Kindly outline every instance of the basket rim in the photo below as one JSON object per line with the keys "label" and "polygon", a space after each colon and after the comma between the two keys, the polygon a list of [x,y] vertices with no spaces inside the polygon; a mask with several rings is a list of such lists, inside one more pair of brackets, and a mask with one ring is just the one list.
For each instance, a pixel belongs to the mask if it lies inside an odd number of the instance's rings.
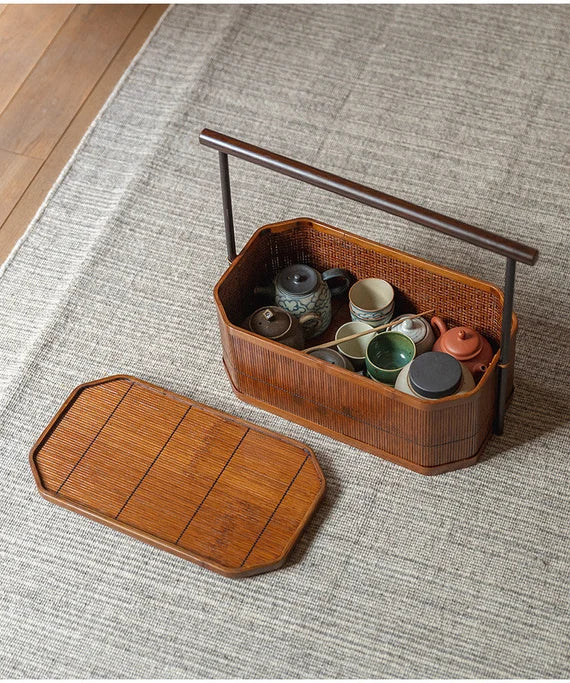
{"label": "basket rim", "polygon": [[[423,268],[433,273],[443,275],[457,281],[465,282],[481,290],[495,294],[499,299],[502,306],[504,302],[504,293],[498,286],[486,280],[480,279],[462,272],[381,243],[309,217],[298,217],[264,225],[256,229],[244,246],[219,279],[214,288],[214,295],[220,304],[218,293],[220,287],[232,271],[238,266],[244,254],[259,237],[263,233],[267,231],[274,233],[284,232],[294,227],[313,228],[318,231],[346,239],[353,243],[359,243],[375,251],[381,251],[397,259]],[[514,312],[512,317],[517,318]]]}

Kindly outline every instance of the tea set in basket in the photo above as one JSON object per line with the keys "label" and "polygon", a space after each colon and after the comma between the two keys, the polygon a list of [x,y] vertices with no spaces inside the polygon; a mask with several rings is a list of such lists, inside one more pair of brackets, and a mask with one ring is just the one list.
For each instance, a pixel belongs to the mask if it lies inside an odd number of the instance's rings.
{"label": "tea set in basket", "polygon": [[[437,341],[430,323],[421,315],[402,315],[390,323],[394,310],[394,290],[387,281],[375,278],[366,278],[355,283],[348,292],[348,307],[352,321],[342,324],[336,331],[334,340],[304,349],[307,353],[350,371],[356,371],[377,381],[392,385],[401,391],[431,400],[472,390],[491,362],[493,353],[490,343],[471,327],[458,327],[448,330],[444,321],[435,315],[430,322],[441,333]],[[348,290],[352,274],[342,269],[331,269],[322,274],[306,264],[292,264],[277,274],[274,285],[254,290],[254,294],[265,292],[275,305],[262,306],[246,318],[242,328],[296,349],[303,349],[307,339],[326,333],[332,321],[332,295],[341,296]],[[342,278],[344,286],[328,287],[327,282]]]}
{"label": "tea set in basket", "polygon": [[[517,320],[512,310],[516,261],[533,266],[539,256],[537,250],[217,132],[203,130],[199,142],[219,152],[225,227],[230,265],[214,289],[222,340],[224,363],[235,393],[242,399],[291,420],[424,474],[436,474],[476,463],[491,433],[502,434],[506,406],[512,393]],[[306,217],[260,227],[236,256],[229,178],[228,154],[407,219],[507,257],[505,292],[488,283]]]}

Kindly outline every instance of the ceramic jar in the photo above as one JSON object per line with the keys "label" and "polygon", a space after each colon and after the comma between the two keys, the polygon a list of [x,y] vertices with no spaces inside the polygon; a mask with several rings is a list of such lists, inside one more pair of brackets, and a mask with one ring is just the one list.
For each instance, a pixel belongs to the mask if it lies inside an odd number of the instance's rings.
{"label": "ceramic jar", "polygon": [[[301,321],[306,339],[317,336],[324,332],[330,324],[332,315],[331,296],[337,296],[347,291],[350,283],[350,275],[347,271],[337,268],[330,269],[321,274],[313,268],[305,264],[293,264],[280,271],[277,275],[271,287],[259,287],[254,290],[256,294],[273,292],[274,301],[276,305],[286,310],[300,320],[308,312],[314,313],[315,317]],[[340,284],[333,286],[333,280],[339,280]]]}
{"label": "ceramic jar", "polygon": [[[276,306],[267,306],[258,309],[245,320],[242,327],[250,331],[272,340],[277,341],[293,348],[299,349],[303,349],[305,339],[302,326],[302,322],[285,310]],[[316,318],[316,314],[310,312],[301,317],[307,320]]]}
{"label": "ceramic jar", "polygon": [[433,351],[441,351],[449,354],[466,365],[476,381],[483,375],[493,358],[493,352],[490,344],[484,337],[471,327],[464,326],[448,329],[444,321],[439,316],[434,316],[430,321],[440,335],[433,345]]}
{"label": "ceramic jar", "polygon": [[475,388],[475,383],[471,373],[466,366],[447,353],[429,351],[417,357],[403,368],[396,379],[395,388],[405,393],[422,398],[433,400],[447,396],[465,393]]}
{"label": "ceramic jar", "polygon": [[416,348],[416,355],[420,355],[431,350],[435,341],[435,334],[429,322],[422,317],[412,319],[408,319],[409,314],[405,314],[395,319],[403,321],[389,329],[404,334],[414,341]]}

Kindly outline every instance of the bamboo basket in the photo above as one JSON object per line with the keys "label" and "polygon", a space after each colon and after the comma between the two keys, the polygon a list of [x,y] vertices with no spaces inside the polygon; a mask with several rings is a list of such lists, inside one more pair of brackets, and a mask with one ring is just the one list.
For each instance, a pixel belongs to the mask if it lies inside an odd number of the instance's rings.
{"label": "bamboo basket", "polygon": [[[533,265],[539,253],[531,248],[268,151],[206,129],[200,134],[200,142],[219,151],[228,256],[231,264],[214,289],[223,350],[223,361],[235,393],[243,400],[315,430],[424,474],[437,474],[476,463],[491,433],[502,433],[506,405],[512,393],[517,320],[511,309],[516,261]],[[434,308],[449,326],[470,325],[489,340],[496,354],[483,377],[470,393],[433,400],[415,397],[240,328],[243,319],[262,304],[253,293],[255,287],[270,280],[279,270],[292,263],[306,263],[321,271],[335,266],[349,270],[355,278],[376,277],[390,281],[395,291],[396,315]],[[227,155],[232,155],[408,219],[506,256],[507,260],[505,293],[491,284],[309,218],[299,218],[261,227],[255,232],[241,252],[236,256]],[[338,326],[349,319],[347,304],[336,303],[330,328],[311,345],[332,339]]]}

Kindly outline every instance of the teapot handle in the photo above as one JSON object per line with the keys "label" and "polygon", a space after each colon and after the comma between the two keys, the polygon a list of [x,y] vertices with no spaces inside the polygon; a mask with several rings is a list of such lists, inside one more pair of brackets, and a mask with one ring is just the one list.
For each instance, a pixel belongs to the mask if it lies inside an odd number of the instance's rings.
{"label": "teapot handle", "polygon": [[448,331],[447,326],[441,317],[437,316],[433,316],[431,319],[431,323],[432,327],[436,328],[438,332],[440,337]]}
{"label": "teapot handle", "polygon": [[268,299],[274,300],[275,296],[275,289],[273,283],[269,283],[271,284],[256,286],[254,289],[254,295],[262,296]]}
{"label": "teapot handle", "polygon": [[[341,268],[332,268],[322,273],[322,279],[328,284],[330,291],[332,297],[339,296],[348,291],[351,281],[351,275],[349,271]],[[329,281],[337,280],[335,279],[343,280],[334,286]]]}
{"label": "teapot handle", "polygon": [[320,321],[321,317],[320,315],[315,312],[307,312],[299,317],[299,321],[302,326],[303,326],[307,323],[313,320]]}

